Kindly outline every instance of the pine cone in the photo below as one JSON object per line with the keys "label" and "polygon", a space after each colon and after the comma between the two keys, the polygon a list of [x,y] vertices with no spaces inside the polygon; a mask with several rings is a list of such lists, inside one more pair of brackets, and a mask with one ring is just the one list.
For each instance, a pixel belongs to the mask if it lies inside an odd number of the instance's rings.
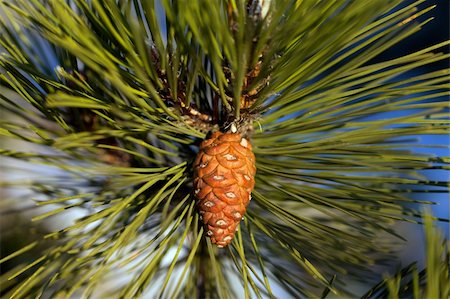
{"label": "pine cone", "polygon": [[197,199],[197,204],[201,218],[205,226],[206,235],[210,237],[212,242],[221,248],[227,246],[233,239],[236,229],[245,213],[247,205],[251,199],[251,192],[254,186],[254,176],[256,172],[254,156],[250,142],[237,133],[224,133],[217,131],[212,136],[201,143],[199,152],[194,163],[194,193]]}

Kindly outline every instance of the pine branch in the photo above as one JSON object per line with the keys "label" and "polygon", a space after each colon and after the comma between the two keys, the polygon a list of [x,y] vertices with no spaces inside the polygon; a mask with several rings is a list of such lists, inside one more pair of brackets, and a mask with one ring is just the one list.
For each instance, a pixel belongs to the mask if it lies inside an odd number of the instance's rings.
{"label": "pine branch", "polygon": [[[316,297],[330,292],[345,293],[339,274],[370,275],[372,265],[385,263],[395,251],[392,239],[382,242],[375,236],[382,230],[401,240],[392,225],[399,221],[419,223],[424,216],[416,204],[432,204],[423,194],[448,192],[449,181],[428,179],[431,172],[448,169],[449,158],[416,152],[422,146],[433,152],[449,146],[444,143],[433,145],[418,144],[416,138],[421,135],[445,136],[449,132],[448,105],[445,100],[449,95],[448,68],[425,73],[419,69],[450,58],[444,50],[449,41],[388,61],[373,63],[371,59],[426,26],[434,8],[417,9],[422,0],[406,6],[400,1],[377,1],[363,2],[270,1],[266,11],[255,1],[113,1],[105,0],[81,1],[14,0],[1,2],[0,35],[0,86],[9,92],[0,94],[0,106],[10,117],[0,120],[1,155],[10,161],[27,163],[29,180],[3,178],[0,187],[25,189],[38,198],[33,221],[38,224],[58,215],[70,215],[70,211],[82,211],[82,216],[43,237],[53,241],[38,255],[2,275],[0,281],[9,281],[4,297],[98,295],[95,291],[116,273],[133,273],[127,282],[115,287],[111,296],[136,297],[150,293],[169,298],[184,296],[231,298],[236,297],[275,297],[276,286],[295,296]],[[232,244],[225,250],[218,250],[204,235],[192,192],[192,164],[199,144],[208,131],[227,130],[234,125],[253,143],[257,170],[253,200]],[[1,259],[2,264],[31,252],[41,243],[33,243]],[[396,289],[402,280],[390,279],[389,289]],[[233,287],[236,276],[242,283],[242,289]],[[4,205],[19,201],[12,195]],[[39,207],[51,207],[42,213]]]}

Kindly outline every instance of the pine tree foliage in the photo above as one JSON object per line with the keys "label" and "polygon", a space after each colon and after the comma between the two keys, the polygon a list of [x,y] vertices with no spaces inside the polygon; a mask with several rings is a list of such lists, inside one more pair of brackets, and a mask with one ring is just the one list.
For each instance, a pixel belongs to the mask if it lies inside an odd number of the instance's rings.
{"label": "pine tree foliage", "polygon": [[[388,258],[393,248],[375,237],[381,230],[399,237],[391,225],[397,221],[419,222],[422,214],[410,203],[431,203],[411,196],[447,192],[449,182],[427,180],[427,171],[448,170],[448,158],[414,152],[416,135],[448,135],[448,103],[434,99],[449,96],[448,68],[423,74],[416,69],[450,58],[441,50],[450,45],[448,41],[388,61],[372,62],[380,53],[413,34],[432,19],[433,7],[417,10],[421,0],[407,6],[401,1],[324,1],[274,0],[261,7],[258,1],[156,0],[11,0],[0,2],[3,13],[0,26],[0,85],[20,96],[20,101],[6,93],[0,95],[0,106],[20,120],[0,120],[0,134],[4,140],[17,140],[23,148],[3,146],[1,154],[11,160],[30,163],[36,176],[29,180],[4,179],[2,187],[33,190],[37,208],[52,207],[32,220],[37,223],[74,209],[85,215],[1,260],[1,264],[15,259],[49,241],[42,254],[6,273],[0,281],[10,281],[3,295],[12,298],[89,296],[117,275],[127,275],[128,279],[117,284],[111,296],[130,298],[151,292],[159,297],[233,298],[242,292],[247,297],[273,297],[274,283],[294,296],[314,297],[325,287],[334,292],[346,292],[339,284],[341,274],[361,275]],[[231,245],[224,249],[217,249],[204,235],[192,193],[192,163],[200,143],[209,131],[228,130],[232,124],[251,140],[256,158],[256,182],[252,201]],[[2,200],[2,205],[10,205],[21,199],[13,197]],[[243,288],[232,287],[237,277]],[[42,176],[42,168],[54,170]],[[428,145],[432,151],[443,145]],[[408,111],[400,116],[391,112]]]}

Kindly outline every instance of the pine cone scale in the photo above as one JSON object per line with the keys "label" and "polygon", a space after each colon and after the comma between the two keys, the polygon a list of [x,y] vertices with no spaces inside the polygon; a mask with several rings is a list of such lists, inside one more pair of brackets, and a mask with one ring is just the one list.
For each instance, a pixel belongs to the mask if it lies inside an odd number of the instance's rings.
{"label": "pine cone scale", "polygon": [[205,153],[209,155],[214,156],[224,153],[228,150],[230,145],[222,143],[222,144],[211,143],[205,150]]}

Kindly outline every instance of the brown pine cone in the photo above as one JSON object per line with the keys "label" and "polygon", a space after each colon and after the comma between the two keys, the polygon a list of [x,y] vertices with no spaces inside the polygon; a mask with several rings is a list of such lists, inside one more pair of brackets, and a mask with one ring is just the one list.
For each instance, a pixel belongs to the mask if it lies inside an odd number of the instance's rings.
{"label": "brown pine cone", "polygon": [[197,204],[201,218],[205,226],[206,235],[210,237],[212,242],[221,248],[227,246],[233,239],[236,229],[245,213],[247,205],[251,199],[251,192],[254,186],[254,176],[256,172],[255,159],[250,142],[237,133],[224,133],[217,131],[211,137],[202,142],[194,164],[194,193],[197,199]]}

